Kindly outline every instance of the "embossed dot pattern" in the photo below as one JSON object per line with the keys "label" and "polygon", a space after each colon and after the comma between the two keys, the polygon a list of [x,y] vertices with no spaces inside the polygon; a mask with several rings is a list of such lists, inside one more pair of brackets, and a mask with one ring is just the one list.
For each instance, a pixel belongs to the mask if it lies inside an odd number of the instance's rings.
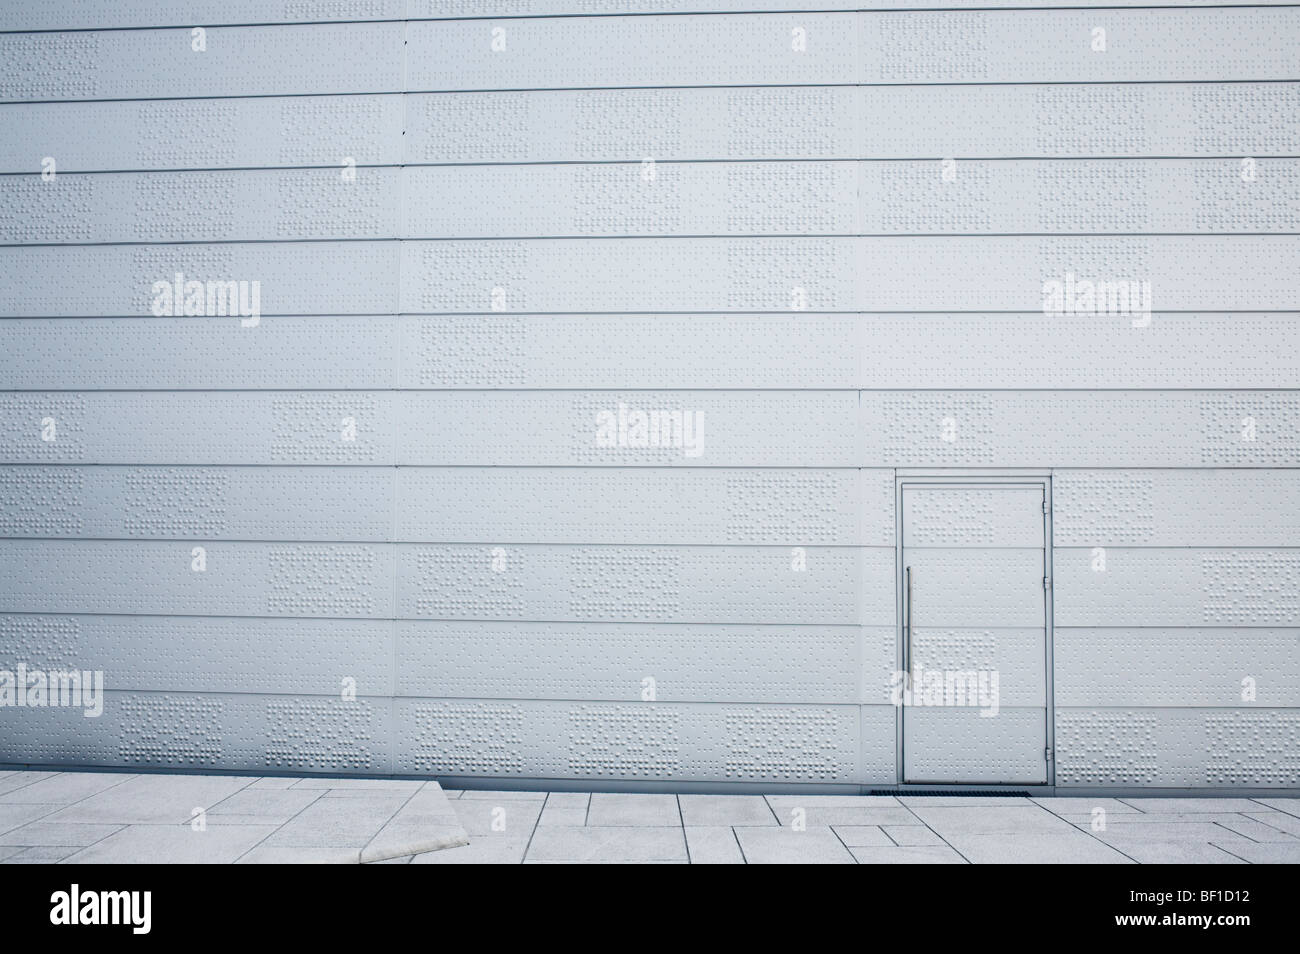
{"label": "embossed dot pattern", "polygon": [[[1300,11],[1283,5],[1142,7],[1132,0],[1104,9],[1108,51],[1089,48],[1099,13],[1061,0],[909,10],[875,0],[88,0],[0,8],[0,644],[0,665],[104,672],[104,717],[33,708],[0,720],[0,757],[28,763],[267,772],[887,786],[907,778],[1072,787],[1300,788],[1300,507],[1300,237]],[[924,666],[999,674],[1001,711],[893,706],[903,564],[918,572],[912,653]],[[1122,315],[1043,315],[1043,283],[1066,277],[1151,283],[1150,324]],[[258,316],[159,314],[158,287],[178,277],[200,282],[256,281]],[[661,440],[629,439],[628,414],[668,421]],[[963,484],[1020,469],[1030,491]],[[936,489],[898,488],[918,474],[963,477]],[[191,21],[205,24],[206,50],[192,50]]]}

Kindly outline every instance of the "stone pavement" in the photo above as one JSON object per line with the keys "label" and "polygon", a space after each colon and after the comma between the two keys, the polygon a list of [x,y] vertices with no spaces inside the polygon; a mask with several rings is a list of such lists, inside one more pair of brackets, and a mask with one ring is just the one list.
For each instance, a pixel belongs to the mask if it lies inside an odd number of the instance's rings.
{"label": "stone pavement", "polygon": [[438,782],[415,780],[295,778],[0,770],[0,863],[292,863],[380,861],[467,843],[468,839]]}
{"label": "stone pavement", "polygon": [[1138,863],[1300,863],[1300,797],[1154,798],[939,796],[699,795],[473,791],[443,791],[437,782],[416,780],[291,778],[0,770],[0,863],[261,862],[516,863],[995,863],[999,862]]}
{"label": "stone pavement", "polygon": [[413,857],[413,863],[897,863],[1067,862],[1072,863],[1300,863],[1300,798],[1058,798],[906,796],[765,796],[448,791],[452,806],[471,839],[469,845]]}

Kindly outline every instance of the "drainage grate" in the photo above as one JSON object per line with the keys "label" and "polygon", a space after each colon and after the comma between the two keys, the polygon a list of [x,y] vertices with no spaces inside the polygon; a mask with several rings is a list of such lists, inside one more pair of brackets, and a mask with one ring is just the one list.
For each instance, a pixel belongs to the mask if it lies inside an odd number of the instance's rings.
{"label": "drainage grate", "polygon": [[1030,798],[1030,792],[1021,790],[918,790],[896,789],[873,789],[867,794],[872,795],[890,795],[962,797],[980,797],[991,796]]}

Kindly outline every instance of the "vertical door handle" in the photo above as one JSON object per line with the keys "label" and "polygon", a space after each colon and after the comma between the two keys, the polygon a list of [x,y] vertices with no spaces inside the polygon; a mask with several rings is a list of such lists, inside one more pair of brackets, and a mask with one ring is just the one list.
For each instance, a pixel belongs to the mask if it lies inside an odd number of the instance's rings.
{"label": "vertical door handle", "polygon": [[904,632],[905,640],[904,669],[910,679],[912,663],[912,569],[909,565],[905,570]]}

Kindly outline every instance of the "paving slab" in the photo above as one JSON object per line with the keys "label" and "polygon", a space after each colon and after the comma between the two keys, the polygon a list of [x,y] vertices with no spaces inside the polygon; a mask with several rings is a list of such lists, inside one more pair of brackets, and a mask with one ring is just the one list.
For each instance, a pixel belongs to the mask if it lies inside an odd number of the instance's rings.
{"label": "paving slab", "polygon": [[15,791],[41,780],[46,779],[63,773],[43,771],[16,771],[3,778],[0,778],[0,795]]}
{"label": "paving slab", "polygon": [[247,786],[253,780],[245,777],[168,775],[138,775],[61,809],[49,820],[99,824],[143,825],[188,823],[195,808],[207,809]]}
{"label": "paving slab", "polygon": [[911,826],[884,826],[883,831],[896,845],[907,847],[915,847],[945,845],[945,841],[939,835],[928,827],[921,825]]}
{"label": "paving slab", "polygon": [[[660,859],[639,860],[615,858],[590,860],[580,863],[587,864],[612,865],[680,865],[689,864],[688,860],[676,859],[672,860]],[[544,865],[575,864],[579,862],[561,860],[537,859],[528,858],[523,863],[527,865]]]}
{"label": "paving slab", "polygon": [[343,851],[308,847],[272,846],[261,843],[236,859],[236,864],[354,864],[357,860],[356,856]]}
{"label": "paving slab", "polygon": [[1061,831],[1015,834],[980,834],[965,832],[944,835],[946,842],[973,864],[1131,864],[1131,859],[1126,854],[1078,829]]}
{"label": "paving slab", "polygon": [[546,826],[580,827],[586,825],[588,812],[586,808],[570,808],[551,806],[548,802],[544,807],[536,824]]}
{"label": "paving slab", "polygon": [[481,799],[503,801],[533,801],[544,802],[550,793],[543,791],[514,791],[492,790],[463,790],[459,800],[474,800]]}
{"label": "paving slab", "polygon": [[955,850],[945,845],[933,846],[854,847],[850,850],[859,864],[967,864],[968,862]]}
{"label": "paving slab", "polygon": [[693,827],[689,826],[684,829],[691,864],[744,864],[745,860],[733,828],[724,826]]}
{"label": "paving slab", "polygon": [[768,796],[767,800],[780,824],[787,827],[794,824],[796,810],[802,810],[804,822],[809,828],[844,825],[875,826],[890,824],[915,824],[919,821],[914,814],[892,797],[854,796]]}
{"label": "paving slab", "polygon": [[1225,847],[1241,843],[1250,843],[1249,839],[1212,822],[1181,822],[1177,823],[1132,822],[1121,825],[1110,825],[1104,830],[1091,832],[1096,838],[1115,844],[1121,839],[1129,842],[1212,843]]}
{"label": "paving slab", "polygon": [[1209,843],[1201,842],[1171,842],[1126,840],[1121,838],[1108,843],[1138,864],[1241,864],[1246,863],[1234,854]]}
{"label": "paving slab", "polygon": [[19,852],[4,859],[0,863],[7,864],[52,864],[60,862],[77,852],[79,848],[72,846],[39,846],[19,849]]}
{"label": "paving slab", "polygon": [[[1300,818],[1300,796],[1296,797],[1265,797],[1251,799],[1256,803],[1285,813]],[[1252,811],[1257,809],[1248,809]]]}
{"label": "paving slab", "polygon": [[167,825],[132,825],[68,857],[65,863],[126,864],[146,863],[179,864],[230,864],[261,842],[274,830],[271,826],[219,826],[197,833],[187,826]]}
{"label": "paving slab", "polygon": [[351,848],[354,858],[393,817],[401,806],[386,797],[367,798],[358,796],[346,798],[319,798],[274,832],[267,840],[268,847],[316,848],[323,851],[340,852]]}
{"label": "paving slab", "polygon": [[[1233,820],[1242,820],[1245,816],[1239,813],[1107,813],[1105,820],[1107,825],[1126,825],[1139,824],[1143,825],[1178,824],[1215,824]],[[1063,815],[1062,817],[1077,823],[1084,823],[1091,819],[1092,815]]]}
{"label": "paving slab", "polygon": [[685,795],[677,796],[683,822],[688,827],[745,826],[777,826],[781,824],[764,796],[724,795]]}
{"label": "paving slab", "polygon": [[568,809],[581,809],[585,811],[589,806],[591,798],[591,793],[581,792],[552,792],[547,795],[545,802],[547,806]]}
{"label": "paving slab", "polygon": [[26,803],[68,805],[138,777],[134,774],[114,773],[51,773],[43,778],[38,778],[25,786],[0,795],[0,804],[15,804]]}
{"label": "paving slab", "polygon": [[61,806],[55,805],[5,804],[0,806],[0,843],[4,843],[4,835],[8,832],[23,826],[30,822],[48,815],[57,810]]}
{"label": "paving slab", "polygon": [[679,826],[637,827],[626,826],[604,827],[587,826],[570,828],[554,827],[535,830],[525,861],[605,862],[618,861],[638,862],[661,861],[687,861],[687,855],[684,830]]}
{"label": "paving slab", "polygon": [[230,824],[232,818],[245,820],[247,824],[284,824],[323,795],[320,790],[260,789],[250,786],[231,795],[206,811],[208,824]]}
{"label": "paving slab", "polygon": [[461,799],[448,803],[459,823],[471,837],[482,835],[499,834],[515,831],[531,831],[536,827],[544,804],[538,801],[517,801],[469,800]]}
{"label": "paving slab", "polygon": [[1300,842],[1293,844],[1269,843],[1246,843],[1234,842],[1226,845],[1217,841],[1213,843],[1253,864],[1300,864]]}
{"label": "paving slab", "polygon": [[297,780],[291,787],[295,789],[327,789],[337,792],[355,791],[370,792],[381,791],[412,794],[426,784],[421,779],[381,779],[360,777],[354,778],[305,777]]}
{"label": "paving slab", "polygon": [[743,827],[734,829],[746,861],[751,864],[856,863],[856,859],[831,828],[810,826],[807,830],[800,831],[789,828]]}
{"label": "paving slab", "polygon": [[1109,815],[1118,813],[1131,814],[1141,814],[1140,810],[1115,798],[1101,797],[1092,798],[1088,797],[1068,796],[1066,797],[1033,797],[1030,801],[1058,815],[1073,814],[1089,814],[1099,807]]}
{"label": "paving slab", "polygon": [[53,823],[45,821],[36,821],[4,833],[0,838],[6,845],[31,847],[44,846],[68,846],[72,849],[86,847],[117,832],[124,826],[112,825],[65,823]]}
{"label": "paving slab", "polygon": [[1168,798],[1160,797],[1125,797],[1120,800],[1149,814],[1166,813],[1212,813],[1217,814],[1243,812],[1253,810],[1258,805],[1252,799],[1231,797]]}
{"label": "paving slab", "polygon": [[513,831],[508,833],[483,836],[472,836],[468,845],[415,855],[411,864],[522,864],[532,833],[527,831]]}
{"label": "paving slab", "polygon": [[946,841],[952,844],[952,833],[1018,835],[1030,833],[1050,834],[1057,833],[1064,835],[1074,830],[1073,826],[1058,816],[1026,800],[1022,800],[1017,805],[968,805],[956,806],[911,804],[916,818],[938,833]]}
{"label": "paving slab", "polygon": [[587,825],[595,827],[626,827],[649,828],[682,824],[682,817],[678,805],[677,796],[669,794],[594,793],[591,797]]}
{"label": "paving slab", "polygon": [[1257,842],[1273,842],[1300,846],[1300,840],[1294,835],[1270,826],[1258,820],[1242,816],[1223,818],[1216,817],[1216,823],[1222,827]]}
{"label": "paving slab", "polygon": [[1278,830],[1294,836],[1300,837],[1300,819],[1279,811],[1265,810],[1256,812],[1243,813],[1243,818],[1248,818]]}
{"label": "paving slab", "polygon": [[846,847],[892,847],[897,844],[879,826],[833,826],[833,830]]}
{"label": "paving slab", "polygon": [[25,851],[27,846],[0,845],[0,861],[3,861],[7,858]]}

